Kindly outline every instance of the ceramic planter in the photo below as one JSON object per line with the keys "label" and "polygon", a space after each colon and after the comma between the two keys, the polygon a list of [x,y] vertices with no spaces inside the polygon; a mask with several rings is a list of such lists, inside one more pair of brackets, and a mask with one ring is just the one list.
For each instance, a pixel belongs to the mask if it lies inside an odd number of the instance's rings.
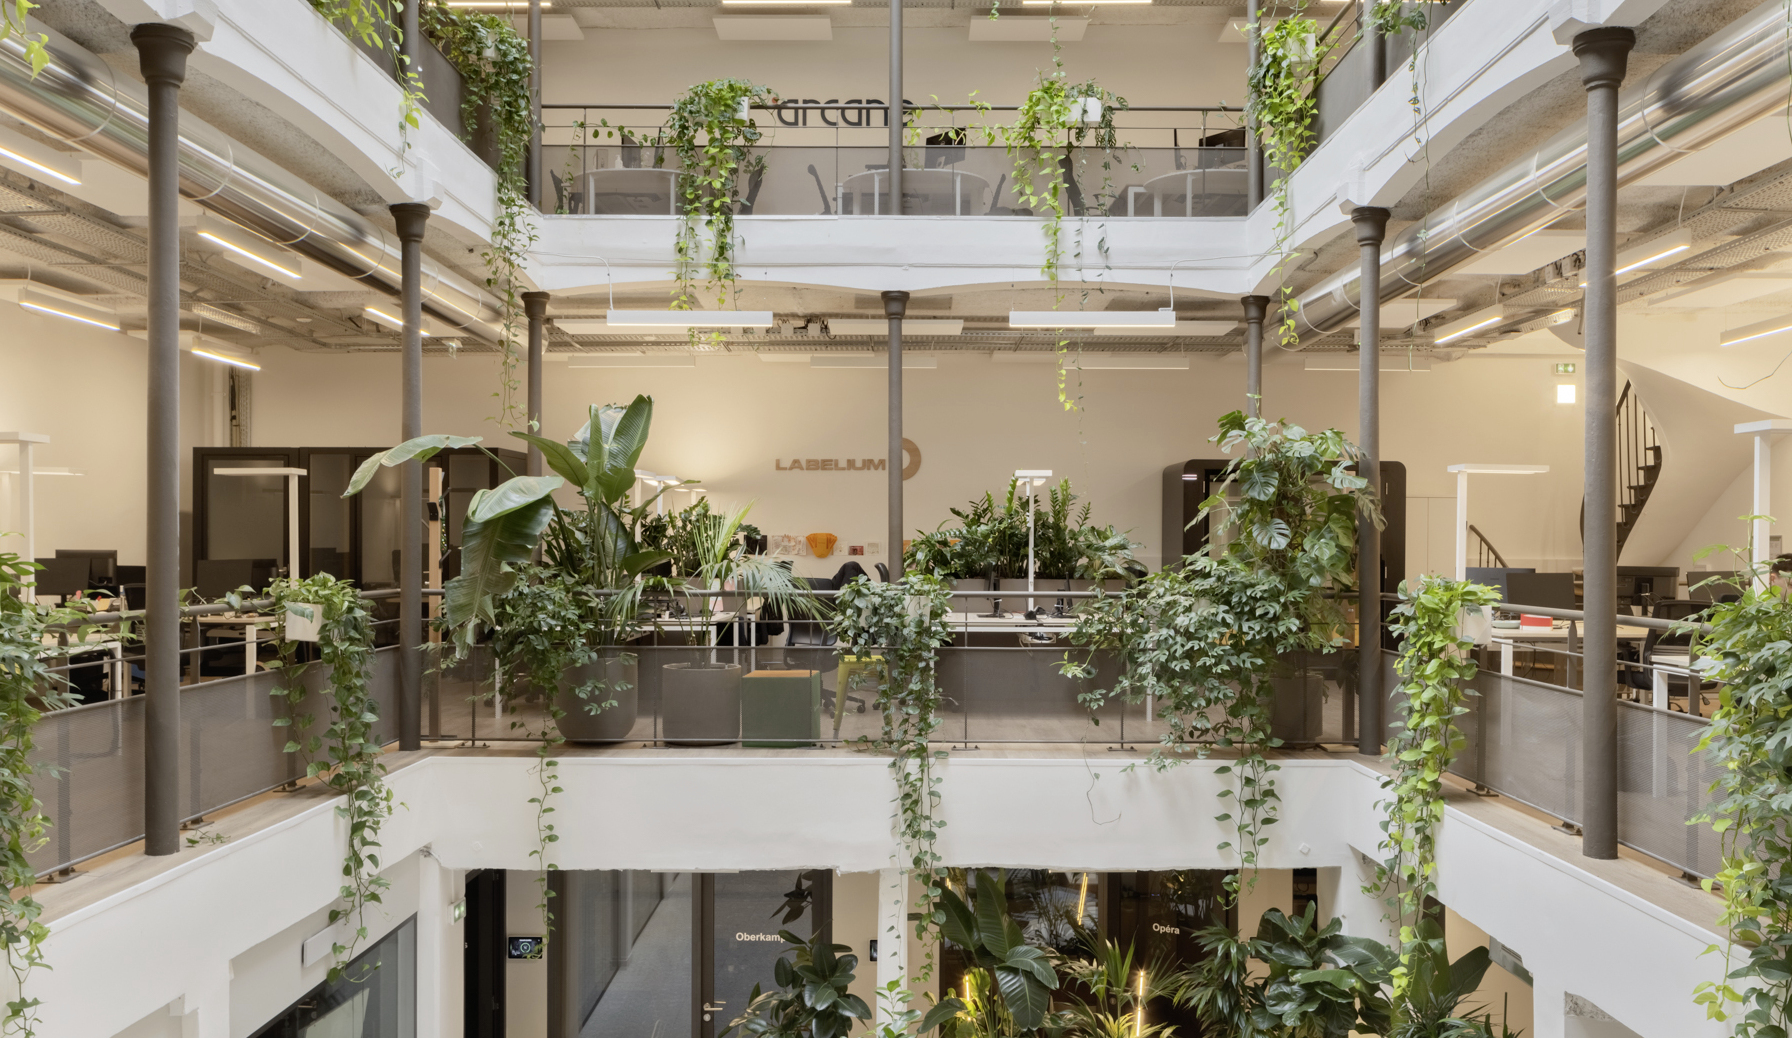
{"label": "ceramic planter", "polygon": [[663,665],[661,681],[662,738],[669,743],[684,745],[717,745],[738,742],[740,735],[741,665],[729,663],[675,663]]}
{"label": "ceramic planter", "polygon": [[[562,678],[558,703],[563,715],[556,723],[561,735],[570,743],[613,743],[627,740],[637,720],[639,696],[638,657],[632,653],[616,653],[582,666],[569,669]],[[602,683],[591,691],[588,698],[580,698],[574,690],[594,681]],[[590,707],[615,700],[615,705],[593,714]]]}
{"label": "ceramic planter", "polygon": [[[322,604],[310,603],[288,603],[284,627],[284,639],[288,641],[313,643],[318,642],[322,623],[324,619],[325,608]],[[309,610],[311,614],[309,619],[296,610]]]}

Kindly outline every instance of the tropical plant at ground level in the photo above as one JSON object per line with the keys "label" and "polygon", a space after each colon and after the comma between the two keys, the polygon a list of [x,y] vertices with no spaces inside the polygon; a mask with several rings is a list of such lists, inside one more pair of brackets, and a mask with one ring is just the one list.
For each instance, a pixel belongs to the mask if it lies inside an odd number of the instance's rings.
{"label": "tropical plant at ground level", "polygon": [[[1382,990],[1395,957],[1388,948],[1370,939],[1343,935],[1341,921],[1335,919],[1321,927],[1315,924],[1316,906],[1310,902],[1302,915],[1291,917],[1274,907],[1264,913],[1255,937],[1247,940],[1217,926],[1202,931],[1197,940],[1209,955],[1189,972],[1178,999],[1194,1008],[1205,1029],[1225,1038],[1343,1038],[1352,1033],[1389,1034],[1390,1006]],[[1251,966],[1252,958],[1268,965],[1267,973],[1256,973]]]}
{"label": "tropical plant at ground level", "polygon": [[1400,953],[1401,967],[1409,970],[1394,996],[1387,1038],[1503,1038],[1494,1032],[1490,1012],[1477,1019],[1472,1014],[1485,1007],[1464,1005],[1474,995],[1491,963],[1489,948],[1479,945],[1452,963],[1449,958],[1439,912],[1422,916]]}
{"label": "tropical plant at ground level", "polygon": [[717,1035],[724,1038],[736,1031],[760,1038],[845,1038],[856,1020],[869,1020],[872,1012],[863,1000],[848,991],[859,961],[849,946],[827,943],[820,934],[806,942],[787,929],[778,931],[781,938],[791,946],[774,964],[774,989],[762,993],[757,983],[752,990],[746,1009]]}
{"label": "tropical plant at ground level", "polygon": [[1172,967],[1166,953],[1139,957],[1133,944],[1124,946],[1097,932],[1078,929],[1078,942],[1089,951],[1087,957],[1053,953],[1050,961],[1062,979],[1060,1002],[1064,1006],[1056,1011],[1049,1030],[1061,1038],[1173,1038],[1173,1025],[1144,1021],[1142,1008],[1156,999],[1174,997],[1182,985],[1184,976]]}
{"label": "tropical plant at ground level", "polygon": [[[1344,643],[1346,621],[1335,597],[1355,583],[1355,533],[1359,514],[1381,522],[1375,492],[1350,469],[1360,452],[1335,429],[1311,434],[1298,427],[1232,413],[1222,418],[1216,440],[1227,453],[1244,447],[1246,454],[1228,464],[1223,485],[1202,505],[1200,518],[1212,517],[1209,551],[1184,558],[1182,568],[1161,570],[1120,593],[1081,605],[1069,641],[1089,651],[1079,660],[1068,655],[1060,670],[1068,677],[1093,682],[1098,676],[1094,652],[1114,653],[1123,665],[1111,686],[1081,696],[1092,710],[1114,697],[1135,703],[1154,696],[1168,725],[1152,761],[1159,769],[1192,753],[1203,758],[1215,747],[1237,751],[1239,760],[1215,770],[1236,778],[1236,788],[1220,792],[1230,808],[1216,817],[1236,834],[1219,849],[1235,848],[1243,868],[1253,870],[1280,803],[1266,751],[1281,745],[1271,732],[1274,671],[1282,654],[1301,650],[1334,651]],[[1240,880],[1236,872],[1225,881],[1235,895]]]}
{"label": "tropical plant at ground level", "polygon": [[1428,900],[1436,897],[1437,837],[1445,812],[1442,780],[1465,741],[1455,720],[1468,712],[1466,697],[1474,693],[1468,684],[1477,672],[1472,640],[1462,636],[1465,615],[1490,609],[1501,597],[1496,588],[1436,577],[1422,577],[1401,584],[1401,602],[1392,612],[1392,626],[1402,645],[1395,667],[1402,680],[1395,692],[1398,715],[1389,726],[1392,730],[1385,759],[1392,769],[1382,786],[1388,795],[1381,848],[1388,856],[1378,867],[1375,891],[1385,897],[1400,926],[1400,964],[1391,972],[1396,999],[1404,996],[1418,966],[1430,970],[1434,963],[1414,963],[1414,955],[1428,955],[1430,947],[1421,941],[1417,926]]}
{"label": "tropical plant at ground level", "polygon": [[[40,1001],[27,993],[26,984],[33,970],[49,967],[42,948],[51,931],[40,919],[43,907],[28,891],[37,881],[37,873],[27,856],[45,843],[51,823],[34,794],[32,779],[41,767],[33,760],[35,727],[44,712],[80,705],[65,677],[50,670],[55,658],[44,655],[43,639],[48,627],[80,623],[78,615],[69,609],[48,609],[24,599],[25,589],[33,583],[38,565],[13,553],[0,553],[0,772],[7,777],[0,829],[0,934],[17,997],[6,1002],[0,1029],[5,1034],[35,1035]],[[76,628],[77,641],[87,632]]]}
{"label": "tropical plant at ground level", "polygon": [[1030,945],[1007,909],[1005,871],[975,871],[963,893],[946,886],[939,897],[942,937],[956,946],[966,961],[966,992],[959,1015],[942,1032],[953,1038],[1009,1035],[1042,1027],[1047,1021],[1052,993],[1059,988],[1059,979],[1045,951]]}
{"label": "tropical plant at ground level", "polygon": [[1721,945],[1722,978],[1699,985],[1694,996],[1713,1020],[1732,1020],[1738,1038],[1781,1038],[1792,1031],[1792,867],[1792,816],[1785,807],[1792,800],[1792,641],[1792,612],[1785,589],[1769,584],[1767,566],[1749,563],[1746,553],[1732,549],[1708,549],[1695,557],[1702,559],[1716,550],[1733,551],[1741,590],[1735,601],[1714,603],[1699,617],[1709,628],[1695,637],[1696,680],[1720,680],[1719,705],[1697,748],[1717,777],[1712,788],[1714,802],[1696,821],[1709,822],[1721,838],[1722,865],[1715,879],[1703,881],[1707,892],[1721,887],[1723,910],[1718,918],[1729,939]]}
{"label": "tropical plant at ground level", "polygon": [[[299,580],[288,578],[275,581],[266,592],[273,599],[272,616],[293,615],[318,622],[318,664],[295,662],[295,644],[284,640],[280,645],[279,680],[272,694],[286,706],[273,724],[289,729],[285,752],[300,754],[308,778],[315,778],[343,798],[335,811],[348,825],[348,850],[342,867],[341,908],[331,908],[329,923],[348,922],[350,937],[334,943],[330,980],[342,979],[359,943],[367,938],[366,907],[381,903],[389,882],[380,874],[379,834],[393,807],[393,793],[386,784],[380,739],[374,728],[380,721],[378,704],[369,687],[373,649],[373,620],[357,587],[326,573]],[[300,713],[308,691],[303,676],[316,664],[328,671],[327,692],[330,716],[323,734],[313,733],[314,715]],[[228,597],[235,606],[254,592],[246,587]]]}

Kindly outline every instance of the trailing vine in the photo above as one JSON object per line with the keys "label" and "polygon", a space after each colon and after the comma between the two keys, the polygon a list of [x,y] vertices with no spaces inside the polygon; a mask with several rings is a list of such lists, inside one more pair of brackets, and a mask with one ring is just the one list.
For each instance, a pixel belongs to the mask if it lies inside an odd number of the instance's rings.
{"label": "trailing vine", "polygon": [[0,934],[18,997],[7,1002],[0,1034],[34,1036],[40,1000],[27,996],[26,984],[32,970],[48,967],[42,950],[50,928],[40,921],[42,905],[27,892],[37,881],[36,871],[26,857],[45,843],[51,823],[35,796],[31,779],[40,767],[33,759],[35,727],[44,712],[80,705],[64,678],[51,672],[51,661],[43,652],[43,637],[49,626],[78,623],[78,615],[67,609],[50,610],[23,599],[23,590],[32,584],[38,565],[13,553],[0,553],[0,773],[6,777],[3,809],[0,814]]}
{"label": "trailing vine", "polygon": [[1716,877],[1702,882],[1708,892],[1720,886],[1723,908],[1718,920],[1728,936],[1722,947],[1722,978],[1697,985],[1695,999],[1713,1020],[1725,1021],[1741,1011],[1733,1026],[1738,1038],[1775,1038],[1792,1031],[1792,880],[1786,865],[1792,858],[1792,817],[1784,807],[1792,798],[1792,769],[1788,769],[1787,735],[1792,716],[1792,612],[1785,587],[1769,581],[1768,566],[1748,563],[1745,552],[1737,552],[1737,575],[1751,577],[1735,601],[1712,604],[1699,618],[1710,628],[1696,639],[1695,680],[1723,681],[1718,707],[1696,749],[1716,773],[1713,804],[1694,821],[1709,822],[1720,838],[1722,865]]}
{"label": "trailing vine", "polygon": [[399,124],[400,142],[400,166],[387,170],[396,179],[402,175],[402,159],[411,147],[410,130],[420,129],[422,105],[427,99],[419,71],[411,67],[410,57],[402,49],[403,28],[399,16],[402,5],[388,0],[310,0],[313,9],[332,22],[343,26],[366,45],[379,50],[390,50],[395,74],[402,92]]}
{"label": "trailing vine", "polygon": [[28,12],[40,6],[30,0],[8,0],[0,4],[0,42],[17,33],[24,42],[26,57],[32,68],[33,79],[49,64],[50,57],[47,48],[48,36],[42,33],[32,34],[27,29]]}
{"label": "trailing vine", "polygon": [[1413,958],[1428,951],[1418,925],[1428,899],[1436,897],[1437,831],[1445,813],[1442,778],[1465,742],[1455,720],[1468,712],[1465,698],[1474,691],[1467,686],[1477,672],[1473,640],[1462,636],[1465,613],[1490,609],[1501,598],[1498,589],[1436,577],[1401,583],[1401,603],[1392,611],[1393,627],[1402,647],[1395,665],[1400,677],[1401,716],[1389,723],[1393,731],[1385,758],[1393,770],[1382,786],[1389,794],[1381,849],[1389,855],[1377,868],[1376,883],[1366,892],[1383,894],[1399,922],[1400,962],[1390,972],[1396,1002],[1404,997],[1414,978]]}
{"label": "trailing vine", "polygon": [[[931,949],[944,917],[939,901],[944,881],[934,844],[944,823],[935,817],[940,799],[935,763],[948,754],[930,749],[928,739],[941,723],[937,715],[942,699],[936,678],[938,645],[951,643],[949,588],[940,578],[924,574],[910,574],[900,583],[856,579],[841,590],[828,627],[851,656],[883,658],[883,680],[876,702],[883,717],[882,732],[874,747],[891,755],[890,769],[895,777],[901,838],[911,871],[922,883],[914,934]],[[916,975],[923,982],[932,974],[932,951]]]}
{"label": "trailing vine", "polygon": [[[1167,727],[1151,763],[1160,770],[1192,754],[1205,759],[1214,747],[1237,751],[1237,761],[1215,770],[1236,783],[1218,794],[1232,806],[1215,819],[1231,826],[1234,836],[1219,848],[1235,850],[1244,869],[1254,869],[1278,812],[1279,797],[1266,751],[1281,745],[1271,732],[1274,670],[1283,654],[1300,650],[1333,651],[1343,644],[1347,618],[1328,589],[1341,591],[1354,582],[1357,510],[1381,522],[1375,491],[1350,470],[1361,453],[1335,429],[1318,433],[1233,412],[1223,417],[1215,441],[1227,452],[1246,447],[1246,454],[1227,465],[1225,483],[1202,506],[1200,517],[1213,519],[1208,552],[1185,557],[1180,568],[1161,570],[1116,595],[1105,594],[1080,608],[1069,641],[1089,650],[1080,661],[1067,656],[1060,669],[1068,677],[1091,682],[1097,678],[1096,650],[1114,652],[1123,665],[1111,688],[1090,690],[1080,698],[1093,709],[1116,697],[1135,703],[1155,696]],[[1241,880],[1237,872],[1226,879],[1227,893],[1236,898]],[[1240,496],[1227,500],[1234,485]]]}
{"label": "trailing vine", "polygon": [[[329,922],[350,921],[350,937],[333,942],[330,980],[342,979],[358,945],[369,936],[364,914],[368,905],[381,903],[389,882],[380,874],[379,833],[393,806],[393,794],[386,784],[380,743],[374,729],[379,720],[378,704],[368,688],[373,648],[373,620],[356,587],[325,573],[299,580],[279,579],[267,590],[273,601],[272,616],[290,615],[319,622],[317,646],[321,666],[328,672],[329,723],[321,735],[312,732],[316,717],[300,712],[309,691],[302,680],[314,664],[297,662],[297,643],[282,639],[278,667],[281,679],[271,694],[284,703],[284,713],[274,719],[274,726],[289,729],[284,752],[297,753],[306,765],[306,778],[315,778],[343,798],[334,811],[348,823],[348,844],[339,896],[345,905],[330,910]],[[240,608],[243,596],[241,591],[227,598]]]}
{"label": "trailing vine", "polygon": [[[1274,208],[1277,261],[1269,276],[1280,280],[1299,253],[1286,249],[1292,232],[1289,182],[1313,144],[1312,123],[1317,111],[1316,74],[1321,55],[1316,52],[1317,22],[1301,15],[1306,0],[1297,0],[1295,14],[1265,29],[1253,24],[1249,30],[1257,36],[1259,61],[1249,70],[1247,116],[1256,131],[1267,163],[1280,172],[1270,189]],[[1277,289],[1280,305],[1280,344],[1290,348],[1298,341],[1297,318],[1299,301],[1283,279]]]}
{"label": "trailing vine", "polygon": [[[676,280],[671,309],[680,310],[698,309],[696,285],[700,272],[705,286],[716,293],[715,309],[725,309],[739,282],[735,267],[734,219],[740,198],[739,175],[763,172],[765,159],[752,151],[764,134],[751,116],[752,105],[776,105],[779,99],[766,88],[738,79],[728,78],[696,84],[675,101],[662,132],[677,158],[681,219],[675,244]],[[706,232],[711,240],[707,255],[702,242]],[[693,344],[700,333],[691,331]]]}

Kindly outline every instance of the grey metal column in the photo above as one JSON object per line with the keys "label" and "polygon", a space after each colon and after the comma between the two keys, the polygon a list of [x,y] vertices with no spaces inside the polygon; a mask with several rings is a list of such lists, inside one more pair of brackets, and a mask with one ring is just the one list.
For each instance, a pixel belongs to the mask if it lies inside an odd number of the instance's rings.
{"label": "grey metal column", "polygon": [[903,510],[904,456],[903,443],[902,322],[910,296],[907,291],[883,291],[882,298],[889,323],[888,356],[888,530],[889,542],[886,554],[891,581],[902,580],[904,559],[903,538],[905,527]]}
{"label": "grey metal column", "polygon": [[147,23],[134,26],[131,35],[148,89],[148,308],[147,539],[145,653],[146,700],[144,745],[146,854],[167,855],[180,852],[180,729],[179,350],[180,269],[178,136],[179,94],[195,39],[190,32],[168,24]]}
{"label": "grey metal column", "polygon": [[[1381,580],[1380,534],[1367,515],[1358,515],[1359,588],[1358,752],[1379,757],[1384,727],[1383,706],[1385,699],[1380,658]],[[1361,338],[1359,361],[1359,446],[1363,455],[1356,468],[1375,493],[1381,490],[1379,463],[1379,351],[1380,297],[1372,292],[1360,302]],[[1379,286],[1381,250],[1390,213],[1386,208],[1356,206],[1351,214],[1359,247],[1362,284]]]}
{"label": "grey metal column", "polygon": [[890,97],[888,102],[890,213],[897,215],[902,214],[902,177],[905,112],[903,98],[903,17],[902,0],[889,0],[890,12],[890,55],[889,59]]}
{"label": "grey metal column", "polygon": [[1247,329],[1245,348],[1247,368],[1246,403],[1245,409],[1248,417],[1261,417],[1263,332],[1270,297],[1259,295],[1242,297]]}
{"label": "grey metal column", "polygon": [[[543,404],[543,363],[545,324],[549,292],[524,292],[521,296],[528,323],[527,414],[528,431],[541,436],[541,419]],[[527,473],[531,475],[544,475],[544,462],[540,449],[531,444],[528,452]]]}
{"label": "grey metal column", "polygon": [[[1263,201],[1265,194],[1265,180],[1264,155],[1257,139],[1254,119],[1246,118],[1247,173],[1247,188],[1248,210],[1253,211]],[[1247,68],[1254,71],[1260,59],[1260,16],[1258,0],[1249,0],[1246,6],[1247,30]]]}
{"label": "grey metal column", "polygon": [[1579,58],[1588,107],[1587,226],[1587,284],[1584,313],[1586,373],[1583,552],[1585,630],[1583,716],[1583,855],[1601,860],[1617,858],[1616,605],[1616,323],[1615,232],[1618,96],[1636,34],[1630,27],[1603,27],[1581,33],[1573,39],[1573,53]]}
{"label": "grey metal column", "polygon": [[542,21],[541,0],[530,0],[528,18],[529,50],[531,61],[530,84],[530,107],[531,135],[526,174],[529,201],[540,211],[543,191],[542,182],[543,174],[541,120],[542,87],[541,66],[542,42]]}
{"label": "grey metal column", "polygon": [[[423,514],[422,464],[412,459],[401,466],[400,620],[399,693],[400,710],[399,741],[401,751],[420,749],[421,734],[422,642]],[[414,202],[391,205],[402,250],[402,287],[401,311],[404,324],[402,356],[402,417],[401,442],[422,435],[421,361],[422,357],[421,260],[425,225],[430,212],[428,205]]]}

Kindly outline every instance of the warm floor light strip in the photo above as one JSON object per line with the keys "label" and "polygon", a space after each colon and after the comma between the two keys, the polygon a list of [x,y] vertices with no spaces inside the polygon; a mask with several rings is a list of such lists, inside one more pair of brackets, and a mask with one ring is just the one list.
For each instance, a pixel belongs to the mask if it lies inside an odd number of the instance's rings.
{"label": "warm floor light strip", "polygon": [[244,359],[213,352],[199,348],[193,348],[190,352],[194,355],[227,364],[256,371],[262,370],[260,365]]}

